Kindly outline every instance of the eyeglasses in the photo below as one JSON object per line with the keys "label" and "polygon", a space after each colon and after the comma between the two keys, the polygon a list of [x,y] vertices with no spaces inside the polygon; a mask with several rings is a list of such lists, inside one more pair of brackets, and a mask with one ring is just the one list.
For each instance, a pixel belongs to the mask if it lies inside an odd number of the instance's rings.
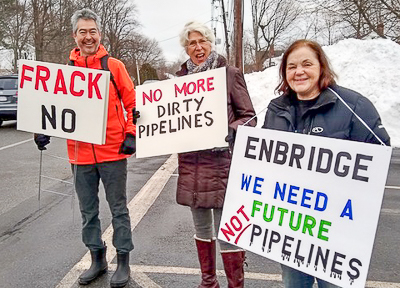
{"label": "eyeglasses", "polygon": [[194,40],[189,42],[187,46],[187,47],[194,48],[198,46],[196,45],[201,45],[199,46],[203,47],[207,46],[210,42],[206,39],[202,38],[204,39],[201,39],[197,41]]}

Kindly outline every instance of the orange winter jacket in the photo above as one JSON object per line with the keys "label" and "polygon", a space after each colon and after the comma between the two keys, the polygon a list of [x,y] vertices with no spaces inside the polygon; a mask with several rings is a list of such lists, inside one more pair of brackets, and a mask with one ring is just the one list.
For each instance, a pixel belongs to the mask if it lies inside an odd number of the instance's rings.
{"label": "orange winter jacket", "polygon": [[[133,123],[132,109],[136,106],[134,85],[123,63],[115,58],[109,57],[108,62],[108,67],[114,78],[122,99],[120,100],[114,86],[110,80],[109,93],[108,113],[106,133],[106,141],[104,145],[99,145],[71,140],[67,140],[68,152],[70,162],[78,165],[99,163],[104,162],[115,161],[130,157],[130,155],[120,154],[119,151],[121,145],[124,140],[127,133],[136,135],[136,127]],[[95,55],[86,57],[80,55],[80,48],[74,48],[70,54],[70,60],[74,61],[75,66],[97,69],[101,69],[101,63],[100,59],[108,53],[101,44],[99,49]],[[124,109],[127,115],[124,118]],[[77,150],[77,155],[74,154]]]}

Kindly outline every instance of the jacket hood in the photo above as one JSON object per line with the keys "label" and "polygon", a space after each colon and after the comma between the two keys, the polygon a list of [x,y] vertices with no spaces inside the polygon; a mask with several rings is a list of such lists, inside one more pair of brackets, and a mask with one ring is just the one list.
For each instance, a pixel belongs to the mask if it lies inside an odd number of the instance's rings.
{"label": "jacket hood", "polygon": [[[96,59],[100,59],[106,55],[108,54],[108,53],[105,48],[101,43],[99,46],[99,48],[95,55],[86,57],[88,59],[88,61],[92,60],[95,61]],[[73,61],[78,61],[81,59],[83,60],[85,57],[80,55],[80,49],[77,47],[75,47],[70,53],[69,59]]]}

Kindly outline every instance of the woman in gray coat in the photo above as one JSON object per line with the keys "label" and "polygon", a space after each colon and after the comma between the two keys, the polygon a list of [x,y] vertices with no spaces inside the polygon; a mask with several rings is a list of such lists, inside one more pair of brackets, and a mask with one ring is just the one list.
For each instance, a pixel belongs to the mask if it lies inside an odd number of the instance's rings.
{"label": "woman in gray coat", "polygon": [[[216,275],[216,242],[215,233],[218,229],[221,217],[231,158],[230,148],[222,149],[221,148],[178,154],[179,174],[177,192],[177,202],[191,208],[196,233],[195,239],[202,276],[200,288],[211,287],[219,287]],[[224,57],[215,52],[213,43],[215,39],[212,31],[202,23],[194,22],[188,22],[180,35],[180,42],[190,58],[184,63],[176,74],[180,76],[201,72],[222,67],[227,67],[227,102],[229,133],[226,139],[232,148],[237,127],[251,119],[255,114],[247,89],[243,74],[237,68],[228,66]],[[229,287],[244,287],[244,273],[243,269],[244,251],[220,240],[220,248]],[[255,126],[256,120],[252,120],[246,125]]]}

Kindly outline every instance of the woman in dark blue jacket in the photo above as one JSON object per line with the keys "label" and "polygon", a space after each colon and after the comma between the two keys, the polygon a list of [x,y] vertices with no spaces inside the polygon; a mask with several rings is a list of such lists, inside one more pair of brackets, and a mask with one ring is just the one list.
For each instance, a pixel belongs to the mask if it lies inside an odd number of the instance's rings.
{"label": "woman in dark blue jacket", "polygon": [[[355,91],[336,85],[334,73],[329,66],[329,62],[319,43],[307,40],[297,40],[287,49],[283,56],[280,68],[280,82],[276,90],[283,95],[271,101],[266,114],[263,128],[273,129],[320,136],[386,145],[390,145],[390,138],[382,124],[377,110],[369,100]],[[284,265],[282,265],[282,277],[286,288],[311,288],[314,282],[314,277]],[[332,288],[337,286],[317,278],[319,288]]]}

